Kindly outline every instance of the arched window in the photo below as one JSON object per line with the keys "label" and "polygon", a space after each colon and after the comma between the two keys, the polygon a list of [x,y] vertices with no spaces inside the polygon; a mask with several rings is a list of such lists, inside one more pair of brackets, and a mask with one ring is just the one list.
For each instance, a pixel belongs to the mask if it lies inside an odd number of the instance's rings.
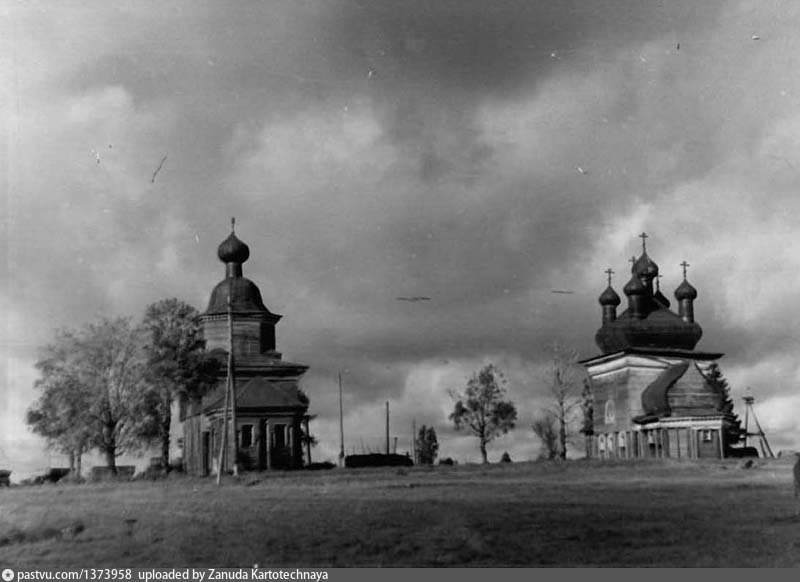
{"label": "arched window", "polygon": [[621,450],[626,448],[626,436],[624,432],[620,432],[618,435],[618,446]]}
{"label": "arched window", "polygon": [[609,399],[606,403],[605,408],[605,424],[611,424],[615,423],[615,406],[613,400]]}
{"label": "arched window", "polygon": [[598,438],[598,447],[599,451],[601,454],[605,452],[605,437],[602,433]]}

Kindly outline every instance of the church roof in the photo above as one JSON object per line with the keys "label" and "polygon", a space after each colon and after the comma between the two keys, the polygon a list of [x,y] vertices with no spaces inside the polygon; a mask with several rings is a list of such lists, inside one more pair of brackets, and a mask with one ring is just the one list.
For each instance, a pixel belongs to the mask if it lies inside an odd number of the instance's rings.
{"label": "church roof", "polygon": [[256,284],[242,275],[242,263],[248,260],[250,254],[249,247],[234,234],[232,220],[232,230],[230,234],[218,247],[218,256],[221,261],[226,264],[226,277],[216,285],[212,291],[205,315],[211,315],[228,313],[230,297],[230,310],[236,313],[266,313],[272,315],[263,303],[260,291]]}
{"label": "church roof", "polygon": [[[658,265],[647,254],[644,244],[647,235],[642,232],[643,244],[641,256],[632,258],[631,279],[623,289],[628,301],[628,308],[618,316],[613,313],[609,316],[605,315],[602,326],[595,335],[597,346],[606,354],[632,348],[649,348],[693,350],[702,336],[702,328],[694,321],[691,306],[680,305],[680,314],[675,313],[669,309],[671,302],[661,293],[658,281],[659,271]],[[678,300],[685,299],[693,300],[697,295],[696,291],[685,281],[685,268],[689,265],[684,262],[684,283],[679,289]]]}
{"label": "church roof", "polygon": [[703,416],[716,416],[720,414],[720,395],[718,390],[711,385],[695,363],[689,360],[684,360],[670,366],[645,388],[641,395],[641,401],[644,414],[633,419],[635,422],[643,424],[657,420],[662,417]]}
{"label": "church roof", "polygon": [[[269,408],[274,409],[289,409],[293,408],[304,409],[308,407],[308,399],[299,389],[295,381],[272,381],[262,376],[251,378],[248,382],[239,382],[236,386],[236,410],[240,410]],[[217,389],[204,408],[208,411],[224,408],[225,388],[224,384]]]}
{"label": "church roof", "polygon": [[604,353],[615,352],[634,347],[639,348],[667,348],[693,350],[702,335],[702,329],[697,323],[684,321],[681,317],[668,309],[657,305],[654,301],[650,307],[655,309],[646,313],[640,318],[634,317],[630,310],[625,310],[616,320],[605,323],[597,332],[595,338],[597,344]]}
{"label": "church roof", "polygon": [[242,276],[227,278],[219,282],[212,291],[207,309],[205,314],[210,315],[227,313],[228,307],[228,296],[231,296],[231,310],[236,313],[249,312],[263,312],[270,313],[264,304],[260,291],[254,282]]}
{"label": "church roof", "polygon": [[673,365],[669,367],[651,383],[646,387],[641,396],[642,406],[646,416],[657,416],[668,415],[670,409],[667,397],[667,392],[672,385],[685,373],[689,365],[689,361],[685,361]]}

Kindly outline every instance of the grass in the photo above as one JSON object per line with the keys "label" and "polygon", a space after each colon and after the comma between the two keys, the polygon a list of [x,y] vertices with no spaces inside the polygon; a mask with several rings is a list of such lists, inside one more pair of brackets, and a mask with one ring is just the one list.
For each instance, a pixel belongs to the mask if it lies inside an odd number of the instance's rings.
{"label": "grass", "polygon": [[172,477],[164,481],[114,484],[19,487],[0,490],[0,564],[22,567],[61,567],[276,566],[800,566],[800,524],[792,491],[791,464],[787,461],[760,462],[750,470],[731,462],[698,463],[670,461],[602,463],[578,461],[560,464],[524,463],[505,465],[250,474],[217,488],[213,478]]}

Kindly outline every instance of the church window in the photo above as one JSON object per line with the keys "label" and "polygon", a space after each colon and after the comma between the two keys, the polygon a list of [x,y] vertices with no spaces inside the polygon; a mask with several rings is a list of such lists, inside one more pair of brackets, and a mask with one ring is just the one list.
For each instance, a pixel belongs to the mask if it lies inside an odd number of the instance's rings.
{"label": "church window", "polygon": [[253,442],[253,425],[249,424],[245,424],[241,426],[240,441],[240,446],[243,448],[248,448],[252,446]]}
{"label": "church window", "polygon": [[607,400],[605,407],[605,424],[613,424],[615,421],[615,406],[613,400]]}
{"label": "church window", "polygon": [[604,453],[605,451],[605,443],[606,445],[605,435],[600,434],[598,440],[598,448],[600,453]]}
{"label": "church window", "polygon": [[625,433],[621,432],[620,432],[618,436],[618,447],[622,449],[626,448],[626,442]]}
{"label": "church window", "polygon": [[701,431],[702,441],[705,442],[711,442],[712,440],[712,431],[710,430],[703,430]]}

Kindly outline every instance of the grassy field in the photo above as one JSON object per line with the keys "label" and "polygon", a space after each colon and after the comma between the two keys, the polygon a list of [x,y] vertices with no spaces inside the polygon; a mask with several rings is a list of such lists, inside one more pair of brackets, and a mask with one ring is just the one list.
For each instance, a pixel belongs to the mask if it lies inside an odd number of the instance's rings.
{"label": "grassy field", "polygon": [[97,485],[57,485],[0,489],[0,565],[65,567],[252,566],[511,566],[800,566],[800,524],[792,491],[790,461],[777,460],[743,470],[736,462],[656,462],[599,463],[579,461],[560,464],[526,463],[503,465],[259,474],[248,474],[236,481],[230,478],[219,489],[212,478],[171,477],[163,481]]}

